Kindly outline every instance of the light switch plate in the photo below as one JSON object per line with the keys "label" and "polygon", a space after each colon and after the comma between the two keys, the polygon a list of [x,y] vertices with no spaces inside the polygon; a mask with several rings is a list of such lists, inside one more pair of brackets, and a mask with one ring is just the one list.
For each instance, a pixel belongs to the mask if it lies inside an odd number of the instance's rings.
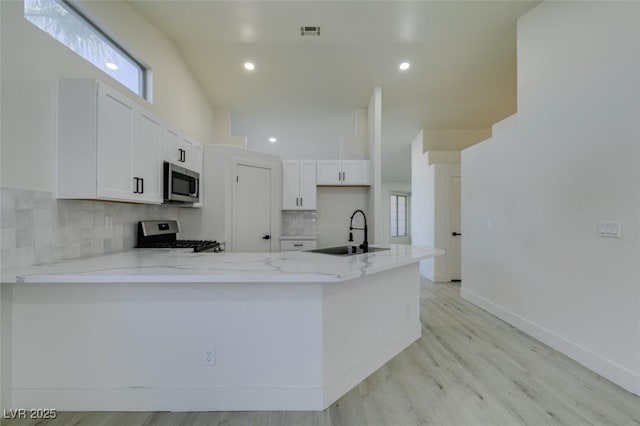
{"label": "light switch plate", "polygon": [[598,233],[600,237],[604,237],[619,238],[621,237],[621,230],[619,222],[600,222],[598,225]]}

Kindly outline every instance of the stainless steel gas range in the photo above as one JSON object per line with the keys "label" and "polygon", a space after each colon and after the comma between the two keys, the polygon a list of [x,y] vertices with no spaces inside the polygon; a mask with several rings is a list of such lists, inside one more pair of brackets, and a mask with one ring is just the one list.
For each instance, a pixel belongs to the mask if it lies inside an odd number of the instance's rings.
{"label": "stainless steel gas range", "polygon": [[138,222],[137,243],[136,248],[193,248],[193,252],[224,252],[224,244],[214,240],[178,240],[177,237],[179,230],[178,222],[174,220],[149,220]]}

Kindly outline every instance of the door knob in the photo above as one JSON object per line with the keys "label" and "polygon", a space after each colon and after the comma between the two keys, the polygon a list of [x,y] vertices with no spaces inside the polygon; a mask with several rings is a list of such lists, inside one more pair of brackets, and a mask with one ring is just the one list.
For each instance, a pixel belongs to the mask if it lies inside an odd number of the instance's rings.
{"label": "door knob", "polygon": [[270,235],[264,235],[262,238],[262,239],[267,240],[271,239],[270,238]]}
{"label": "door knob", "polygon": [[452,236],[459,236],[463,235],[461,233],[453,232],[452,231]]}

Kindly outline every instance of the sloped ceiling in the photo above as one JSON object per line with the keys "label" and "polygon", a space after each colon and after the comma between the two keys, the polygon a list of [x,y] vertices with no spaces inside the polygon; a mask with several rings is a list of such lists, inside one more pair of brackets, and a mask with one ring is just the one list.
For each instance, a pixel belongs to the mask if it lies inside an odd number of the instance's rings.
{"label": "sloped ceiling", "polygon": [[[214,106],[240,113],[265,111],[287,113],[302,108],[361,108],[367,106],[373,87],[379,85],[383,90],[383,179],[389,181],[409,181],[409,144],[420,128],[448,129],[486,128],[516,111],[516,19],[540,2],[534,1],[212,1],[130,1],[126,2],[171,38],[180,50]],[[301,25],[321,25],[321,37],[300,37]],[[242,64],[248,60],[255,61],[257,68],[252,74],[242,70]],[[412,64],[406,73],[398,70],[398,64],[405,59]]]}

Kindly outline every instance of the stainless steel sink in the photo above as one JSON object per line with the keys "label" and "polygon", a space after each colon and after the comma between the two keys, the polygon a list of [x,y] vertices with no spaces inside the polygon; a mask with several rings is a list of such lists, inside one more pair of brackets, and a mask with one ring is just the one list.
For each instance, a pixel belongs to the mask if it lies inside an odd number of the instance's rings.
{"label": "stainless steel sink", "polygon": [[[349,256],[361,254],[365,254],[364,253],[361,248],[357,248],[356,252],[353,252],[352,246],[344,245],[346,246],[340,246],[307,250],[305,251],[315,253],[326,254],[338,256]],[[372,252],[385,250],[389,250],[389,248],[369,247],[368,252]]]}

